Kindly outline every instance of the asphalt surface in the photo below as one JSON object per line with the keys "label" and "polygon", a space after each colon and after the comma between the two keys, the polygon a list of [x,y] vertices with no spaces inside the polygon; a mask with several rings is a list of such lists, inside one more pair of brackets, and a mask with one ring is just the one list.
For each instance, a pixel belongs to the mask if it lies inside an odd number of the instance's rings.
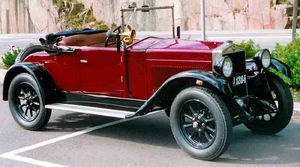
{"label": "asphalt surface", "polygon": [[[136,119],[130,120],[120,120],[84,114],[57,111],[53,111],[51,118],[46,128],[40,131],[28,131],[21,128],[15,123],[9,111],[7,102],[0,101],[1,114],[0,129],[0,166],[8,166],[13,167],[26,166],[105,166],[109,167],[118,166],[143,166],[147,167],[158,166],[173,167],[192,166],[223,166],[227,167],[236,166],[300,166],[300,118],[298,114],[294,116],[292,121],[286,129],[276,135],[268,136],[253,134],[243,126],[239,126],[234,128],[232,141],[230,147],[220,158],[213,162],[202,161],[194,159],[185,154],[178,146],[173,138],[169,124],[169,120],[162,112]],[[2,95],[2,88],[0,91]]]}

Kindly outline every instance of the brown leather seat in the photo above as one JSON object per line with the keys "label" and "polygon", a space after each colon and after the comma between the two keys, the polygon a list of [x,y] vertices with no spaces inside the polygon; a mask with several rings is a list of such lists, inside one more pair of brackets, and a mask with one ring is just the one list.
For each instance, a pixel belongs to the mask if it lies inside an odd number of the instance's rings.
{"label": "brown leather seat", "polygon": [[[58,45],[63,46],[86,46],[101,47],[105,47],[106,37],[106,33],[97,33],[93,34],[84,34],[74,35],[66,37],[64,37],[62,41],[58,42]],[[115,38],[111,37],[113,38],[110,38],[110,42],[115,42]]]}

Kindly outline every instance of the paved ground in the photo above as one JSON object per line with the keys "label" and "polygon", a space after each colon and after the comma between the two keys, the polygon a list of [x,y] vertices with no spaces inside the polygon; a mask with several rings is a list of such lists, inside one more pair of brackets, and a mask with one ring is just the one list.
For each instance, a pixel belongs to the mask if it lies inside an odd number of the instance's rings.
{"label": "paved ground", "polygon": [[[271,136],[266,136],[253,134],[243,126],[234,127],[233,139],[229,148],[220,158],[213,162],[207,162],[193,159],[185,154],[177,145],[172,135],[169,124],[168,118],[161,112],[137,119],[129,120],[119,120],[84,114],[54,111],[48,124],[44,130],[35,132],[25,130],[19,127],[13,120],[9,111],[7,102],[0,101],[1,114],[0,129],[0,166],[25,166],[106,166],[110,167],[115,166],[152,166],[164,166],[168,167],[195,166],[222,166],[226,167],[237,166],[300,166],[300,117],[297,113],[288,127],[277,135]],[[0,82],[0,94],[2,94],[2,86]]]}
{"label": "paved ground", "polygon": [[[234,128],[233,140],[230,147],[221,158],[214,162],[207,162],[193,159],[179,149],[171,133],[168,120],[163,113],[159,113],[138,119],[124,122],[102,128],[101,125],[105,125],[116,120],[95,116],[73,113],[64,113],[54,112],[48,126],[43,131],[35,132],[26,131],[18,127],[14,122],[10,115],[6,103],[0,102],[2,112],[0,126],[0,156],[5,157],[0,159],[1,166],[52,166],[56,165],[71,166],[170,166],[230,166],[300,166],[299,156],[300,148],[300,122],[296,119],[283,131],[277,135],[273,136],[264,136],[251,133],[245,127],[241,126]],[[7,155],[5,153],[14,151]],[[89,128],[96,126],[94,129]]]}

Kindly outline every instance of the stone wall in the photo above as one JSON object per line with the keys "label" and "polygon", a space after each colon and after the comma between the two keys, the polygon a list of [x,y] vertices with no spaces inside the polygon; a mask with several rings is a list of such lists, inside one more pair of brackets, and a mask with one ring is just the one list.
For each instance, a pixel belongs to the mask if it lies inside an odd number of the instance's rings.
{"label": "stone wall", "polygon": [[[284,29],[288,22],[287,9],[288,5],[285,4],[277,5],[275,0],[206,0],[206,23],[207,30],[236,30],[259,29]],[[46,32],[51,32],[60,30],[59,21],[61,16],[58,15],[58,7],[53,4],[51,0],[0,0],[0,33],[23,33]],[[183,30],[199,30],[200,10],[199,0],[123,0],[77,0],[78,3],[83,3],[86,9],[92,9],[93,14],[97,21],[103,21],[108,25],[117,24],[118,26],[121,22],[121,14],[120,9],[125,8],[134,1],[139,6],[146,4],[153,6],[175,5],[175,24],[181,26]],[[171,11],[163,10],[146,13],[139,12],[136,16],[133,16],[130,24],[139,30],[151,30],[160,31],[169,30],[171,26]],[[124,17],[128,20],[129,14]]]}

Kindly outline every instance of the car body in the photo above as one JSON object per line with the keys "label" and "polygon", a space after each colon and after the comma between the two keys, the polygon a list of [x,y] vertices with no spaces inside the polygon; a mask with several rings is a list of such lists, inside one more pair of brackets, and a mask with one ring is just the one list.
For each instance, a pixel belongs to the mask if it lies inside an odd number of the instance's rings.
{"label": "car body", "polygon": [[22,127],[32,130],[36,130],[45,126],[49,119],[51,110],[65,110],[127,119],[138,116],[142,116],[157,110],[164,110],[170,118],[171,128],[175,138],[180,147],[193,157],[205,160],[212,160],[220,156],[229,145],[233,126],[243,123],[252,131],[265,134],[273,134],[282,130],[290,121],[293,110],[293,100],[287,85],[278,77],[267,70],[272,68],[291,78],[291,74],[288,66],[276,59],[272,58],[270,52],[266,49],[259,51],[253,59],[247,60],[245,50],[230,42],[221,42],[177,39],[171,38],[148,37],[134,42],[128,45],[121,37],[122,33],[115,33],[117,46],[109,47],[94,47],[78,46],[58,47],[49,42],[45,45],[32,47],[27,49],[19,55],[21,57],[16,64],[9,69],[4,80],[3,91],[3,100],[8,100],[13,117]]}

